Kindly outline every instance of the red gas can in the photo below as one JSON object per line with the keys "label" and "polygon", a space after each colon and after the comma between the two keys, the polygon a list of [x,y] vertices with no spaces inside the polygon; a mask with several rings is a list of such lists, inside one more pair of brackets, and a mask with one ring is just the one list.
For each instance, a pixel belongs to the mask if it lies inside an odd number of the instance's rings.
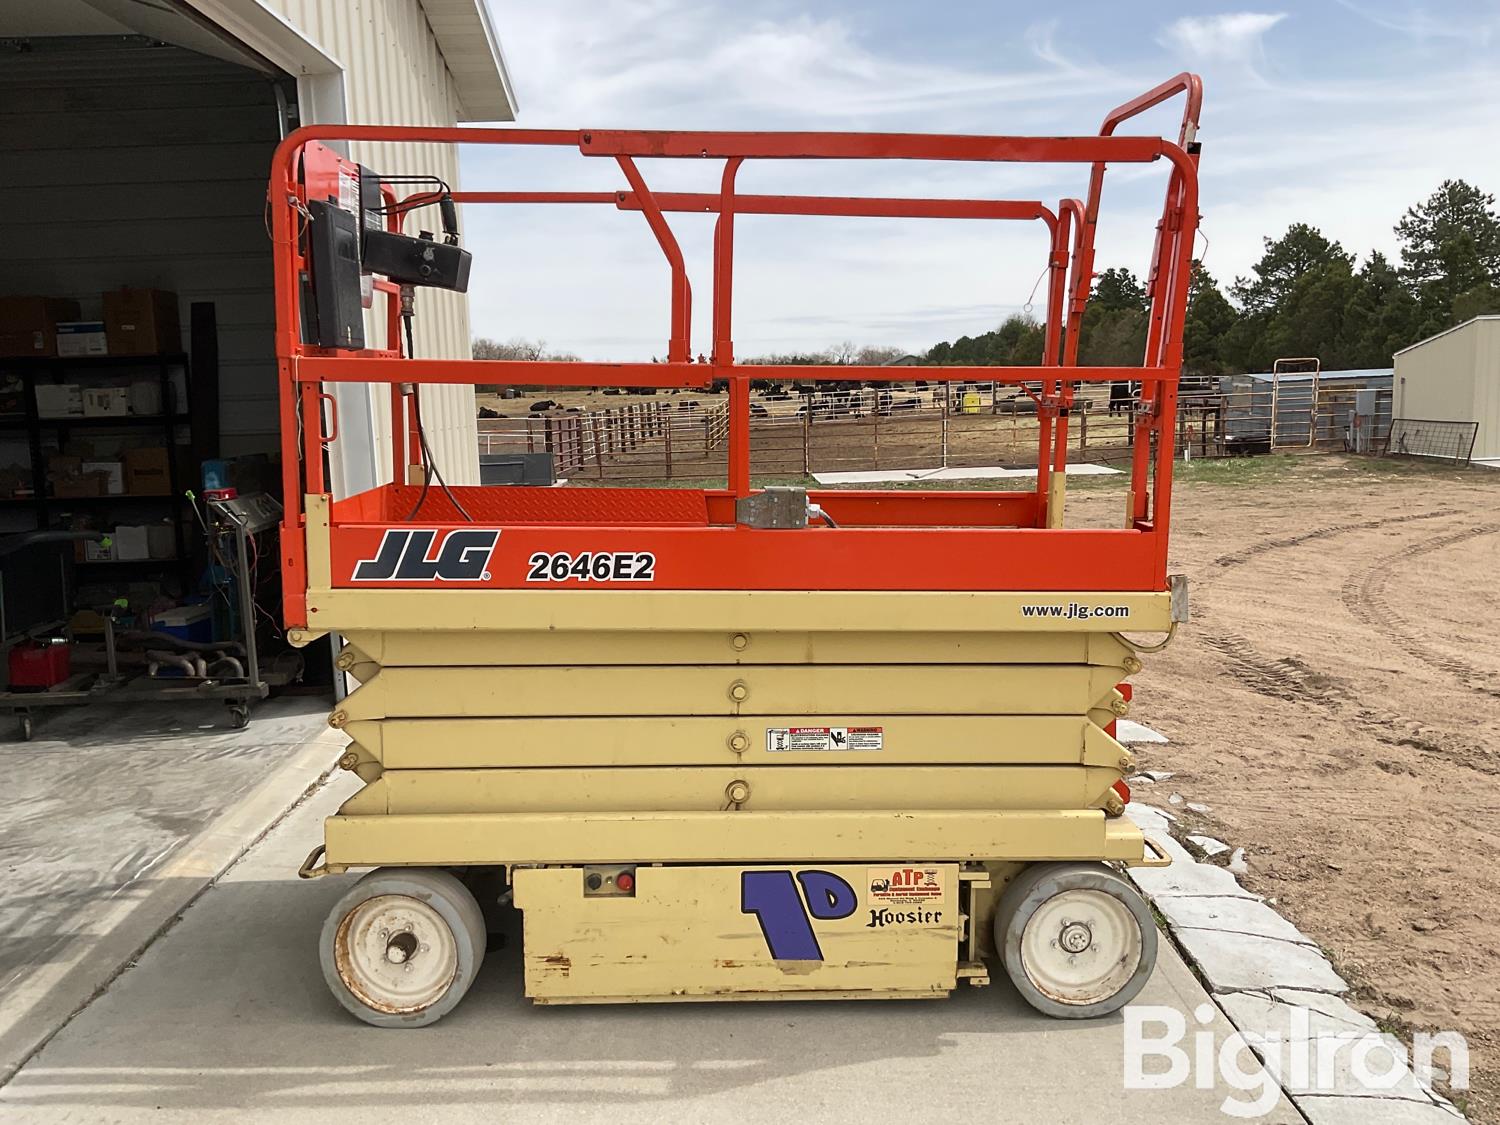
{"label": "red gas can", "polygon": [[13,646],[9,653],[9,685],[12,690],[45,690],[66,680],[70,674],[70,645],[64,641],[24,641]]}

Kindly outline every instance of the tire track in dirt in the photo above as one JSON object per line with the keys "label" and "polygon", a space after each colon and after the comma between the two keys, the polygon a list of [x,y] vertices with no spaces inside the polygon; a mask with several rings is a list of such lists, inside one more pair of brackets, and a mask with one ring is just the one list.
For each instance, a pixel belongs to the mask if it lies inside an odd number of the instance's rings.
{"label": "tire track in dirt", "polygon": [[1228,661],[1238,681],[1259,694],[1292,702],[1302,702],[1332,708],[1349,695],[1338,680],[1318,672],[1297,657],[1271,658],[1257,652],[1244,636],[1230,631],[1203,635],[1204,642],[1217,651]]}
{"label": "tire track in dirt", "polygon": [[1274,550],[1289,548],[1357,531],[1378,529],[1393,524],[1467,514],[1457,509],[1441,509],[1430,512],[1396,517],[1386,517],[1354,523],[1333,525],[1298,535],[1266,540],[1248,546],[1239,551],[1224,555],[1214,560],[1214,565],[1226,569],[1241,565],[1260,555]]}
{"label": "tire track in dirt", "polygon": [[[1322,674],[1297,657],[1272,658],[1256,650],[1245,636],[1228,630],[1200,634],[1204,642],[1227,659],[1230,674],[1255,693],[1282,700],[1308,704],[1329,712],[1342,712],[1347,704],[1357,704],[1360,695],[1340,679]],[[1436,755],[1483,772],[1489,772],[1488,756],[1474,741],[1454,737],[1401,713],[1355,706],[1355,722],[1375,730],[1380,741]],[[1298,535],[1266,539],[1213,560],[1222,572],[1247,563],[1265,554],[1330,539],[1342,535],[1416,521],[1472,515],[1461,509],[1445,508],[1427,512],[1330,525]],[[1462,532],[1423,540],[1390,557],[1418,555],[1486,533],[1482,530],[1468,529]],[[1445,662],[1438,653],[1426,658],[1441,668]],[[1344,600],[1348,603],[1351,578],[1344,583]],[[1382,603],[1391,619],[1400,619]]]}
{"label": "tire track in dirt", "polygon": [[1500,531],[1500,523],[1479,525],[1445,535],[1430,537],[1385,557],[1359,573],[1350,575],[1344,582],[1341,593],[1344,604],[1353,617],[1420,659],[1446,672],[1465,688],[1490,697],[1500,697],[1500,686],[1496,686],[1494,673],[1481,670],[1458,656],[1435,649],[1418,638],[1411,627],[1388,603],[1385,594],[1391,576],[1399,565],[1431,553]]}
{"label": "tire track in dirt", "polygon": [[[1202,634],[1203,640],[1227,659],[1241,681],[1258,693],[1272,697],[1330,707],[1350,695],[1336,679],[1319,673],[1296,657],[1272,658],[1258,652],[1244,636],[1234,632],[1220,631]],[[1215,559],[1213,564],[1223,571],[1242,565],[1272,551],[1292,548],[1342,535],[1417,520],[1435,519],[1466,514],[1457,509],[1440,509],[1413,515],[1384,517],[1363,521],[1325,526],[1303,534],[1262,540]],[[1213,578],[1207,578],[1202,585],[1210,587]]]}

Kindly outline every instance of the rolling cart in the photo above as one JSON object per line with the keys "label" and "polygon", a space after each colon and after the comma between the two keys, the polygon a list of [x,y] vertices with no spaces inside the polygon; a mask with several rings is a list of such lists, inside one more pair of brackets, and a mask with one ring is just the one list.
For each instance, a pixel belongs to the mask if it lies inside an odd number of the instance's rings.
{"label": "rolling cart", "polygon": [[[162,633],[119,629],[120,605],[94,606],[102,619],[104,670],[72,673],[57,682],[32,690],[0,691],[0,710],[15,716],[18,738],[28,741],[33,737],[38,714],[53,708],[141,702],[178,702],[192,700],[222,700],[229,709],[230,725],[238,729],[247,726],[251,701],[264,698],[270,692],[252,656],[248,670],[245,665],[246,647],[236,642],[191,642]],[[0,537],[0,561],[12,559],[29,549],[56,543],[71,551],[73,543],[105,539],[101,532],[47,530]],[[35,637],[55,638],[73,647],[74,641],[64,619],[28,628],[19,643]],[[62,606],[68,605],[68,567],[60,558],[58,570]],[[130,672],[122,671],[122,653],[144,669]],[[167,669],[181,672],[181,676],[161,676],[154,673]]]}

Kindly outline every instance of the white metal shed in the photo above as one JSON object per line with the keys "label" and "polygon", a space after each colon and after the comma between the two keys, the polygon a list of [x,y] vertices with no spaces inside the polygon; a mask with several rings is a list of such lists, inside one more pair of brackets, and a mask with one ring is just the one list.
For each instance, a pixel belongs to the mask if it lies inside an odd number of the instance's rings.
{"label": "white metal shed", "polygon": [[1500,315],[1479,316],[1395,353],[1393,415],[1398,418],[1479,423],[1472,456],[1475,461],[1500,460]]}

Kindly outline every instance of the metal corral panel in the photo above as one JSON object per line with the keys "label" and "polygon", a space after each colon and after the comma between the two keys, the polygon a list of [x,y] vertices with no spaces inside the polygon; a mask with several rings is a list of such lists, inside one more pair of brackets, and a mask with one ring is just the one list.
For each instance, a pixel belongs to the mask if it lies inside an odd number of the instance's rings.
{"label": "metal corral panel", "polygon": [[1394,412],[1398,418],[1479,423],[1472,456],[1476,459],[1500,458],[1500,316],[1481,316],[1396,353]]}

